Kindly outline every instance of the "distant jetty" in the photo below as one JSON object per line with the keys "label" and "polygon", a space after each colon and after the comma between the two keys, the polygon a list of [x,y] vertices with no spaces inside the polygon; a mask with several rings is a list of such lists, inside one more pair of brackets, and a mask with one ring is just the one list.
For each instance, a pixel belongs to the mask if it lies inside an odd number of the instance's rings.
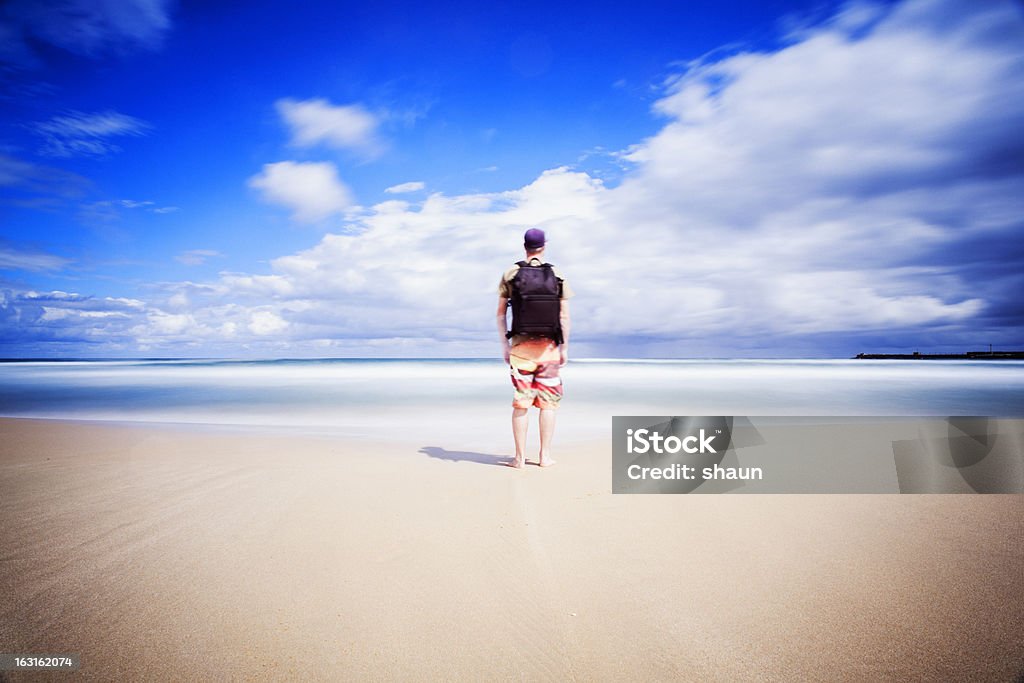
{"label": "distant jetty", "polygon": [[908,360],[1024,360],[1024,351],[973,351],[960,354],[924,354],[917,352],[910,354],[877,354],[859,353],[853,359],[859,359]]}

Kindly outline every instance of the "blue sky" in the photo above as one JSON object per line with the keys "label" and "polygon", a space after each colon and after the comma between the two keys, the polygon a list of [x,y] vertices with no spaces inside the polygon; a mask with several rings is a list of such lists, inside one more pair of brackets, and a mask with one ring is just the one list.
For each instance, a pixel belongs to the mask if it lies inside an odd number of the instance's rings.
{"label": "blue sky", "polygon": [[785,2],[417,4],[91,2],[14,0],[0,10],[0,356],[484,356],[498,353],[493,313],[497,275],[518,256],[523,229],[537,225],[549,231],[549,255],[574,285],[575,356],[850,356],[858,351],[1023,348],[1024,219],[1024,15],[1016,2]]}

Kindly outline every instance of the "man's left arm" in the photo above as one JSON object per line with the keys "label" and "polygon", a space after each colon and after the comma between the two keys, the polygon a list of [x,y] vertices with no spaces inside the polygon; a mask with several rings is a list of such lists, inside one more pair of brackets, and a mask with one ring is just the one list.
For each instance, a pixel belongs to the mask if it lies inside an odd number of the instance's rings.
{"label": "man's left arm", "polygon": [[560,323],[562,334],[562,343],[560,346],[560,365],[565,366],[568,360],[570,331],[570,314],[569,301],[563,298],[560,303]]}

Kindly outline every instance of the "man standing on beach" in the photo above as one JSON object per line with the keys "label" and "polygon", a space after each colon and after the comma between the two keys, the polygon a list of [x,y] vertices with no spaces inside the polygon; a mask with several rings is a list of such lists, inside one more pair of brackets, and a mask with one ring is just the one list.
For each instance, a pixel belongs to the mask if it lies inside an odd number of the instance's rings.
{"label": "man standing on beach", "polygon": [[[505,360],[509,365],[514,392],[512,426],[515,445],[515,457],[510,466],[520,468],[524,465],[529,409],[531,405],[539,408],[540,451],[537,464],[542,467],[552,466],[551,447],[556,415],[563,393],[559,369],[567,363],[570,322],[568,299],[573,295],[569,285],[554,267],[544,262],[545,233],[536,227],[525,232],[524,241],[526,258],[505,271],[499,283],[498,294],[497,321]],[[512,329],[508,329],[507,310],[512,307]]]}

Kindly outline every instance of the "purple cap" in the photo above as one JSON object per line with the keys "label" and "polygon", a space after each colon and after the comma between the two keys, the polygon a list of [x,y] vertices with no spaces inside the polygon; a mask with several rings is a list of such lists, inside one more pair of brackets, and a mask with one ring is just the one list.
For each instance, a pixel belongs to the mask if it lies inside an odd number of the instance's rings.
{"label": "purple cap", "polygon": [[524,236],[524,245],[527,250],[537,250],[544,247],[545,243],[545,233],[540,228],[532,228],[527,230]]}

